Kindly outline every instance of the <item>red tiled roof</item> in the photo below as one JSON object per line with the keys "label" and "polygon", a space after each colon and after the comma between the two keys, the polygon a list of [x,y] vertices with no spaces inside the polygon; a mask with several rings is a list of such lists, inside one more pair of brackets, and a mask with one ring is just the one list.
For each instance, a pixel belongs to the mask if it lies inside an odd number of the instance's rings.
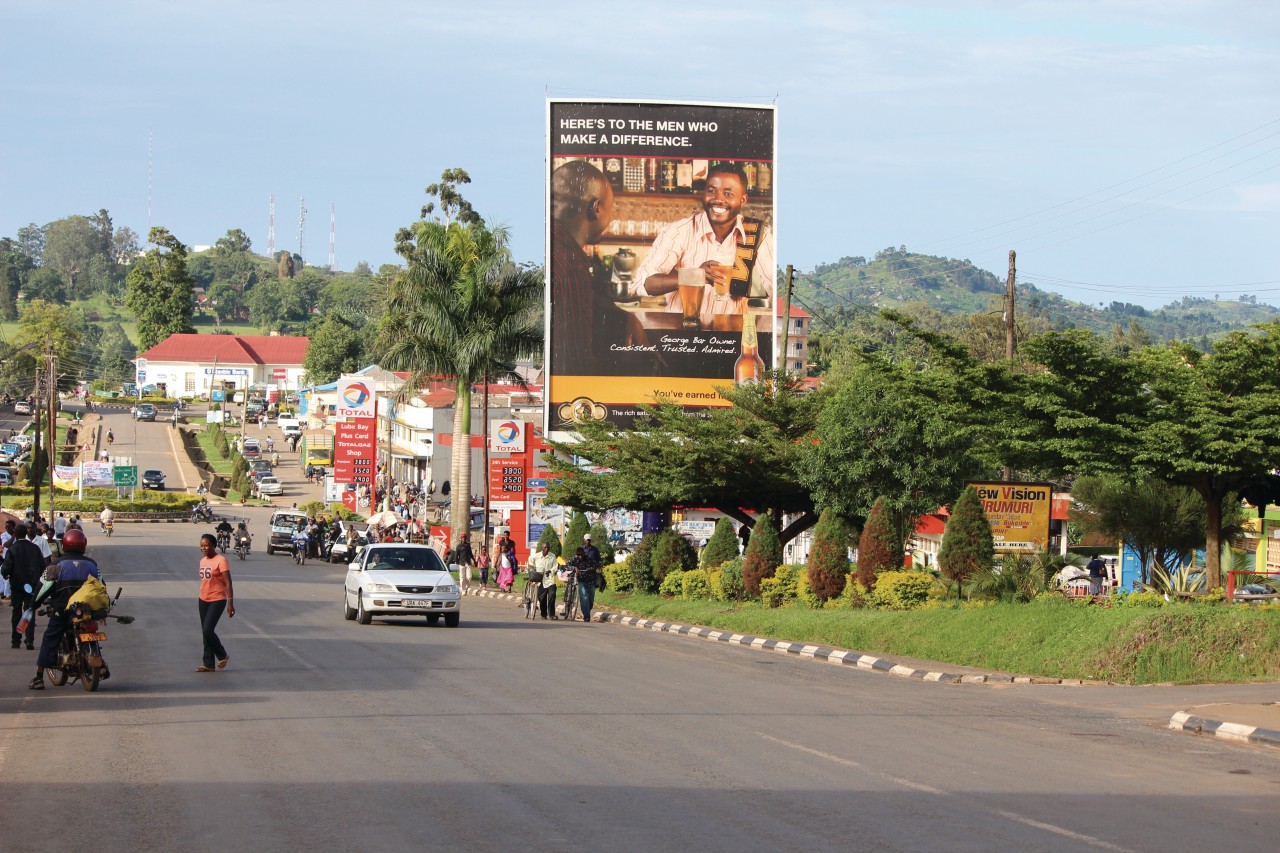
{"label": "red tiled roof", "polygon": [[945,526],[945,520],[937,515],[924,515],[917,519],[915,527],[915,532],[923,535],[940,535],[944,532]]}
{"label": "red tiled roof", "polygon": [[798,305],[792,304],[789,308],[790,316],[796,318],[811,317],[812,315],[806,310]]}
{"label": "red tiled roof", "polygon": [[225,364],[301,365],[304,361],[310,338],[299,336],[227,335],[174,334],[139,356],[150,361],[208,363],[215,361]]}

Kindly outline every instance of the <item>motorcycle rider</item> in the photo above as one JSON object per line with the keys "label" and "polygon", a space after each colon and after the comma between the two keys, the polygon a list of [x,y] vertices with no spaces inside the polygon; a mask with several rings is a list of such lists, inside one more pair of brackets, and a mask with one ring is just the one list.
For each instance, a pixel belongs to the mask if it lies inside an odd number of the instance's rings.
{"label": "motorcycle rider", "polygon": [[[34,602],[35,606],[47,600],[47,624],[38,655],[36,675],[27,687],[33,690],[44,690],[44,672],[47,667],[56,667],[58,663],[58,650],[63,635],[71,626],[71,616],[65,611],[70,599],[90,575],[102,580],[101,572],[95,561],[86,555],[87,539],[81,530],[68,530],[63,541],[63,558],[45,572],[45,576],[53,582],[40,591]],[[109,671],[104,658],[102,679],[109,678]]]}
{"label": "motorcycle rider", "polygon": [[246,554],[250,551],[252,536],[249,532],[245,520],[240,520],[234,532],[234,540],[237,544],[242,542],[245,544]]}
{"label": "motorcycle rider", "polygon": [[218,547],[225,551],[231,541],[231,536],[233,529],[229,521],[224,518],[215,528],[218,540]]}
{"label": "motorcycle rider", "polygon": [[106,441],[107,439],[108,444],[113,444],[114,440],[114,434],[112,429],[108,429],[106,436]]}
{"label": "motorcycle rider", "polygon": [[114,513],[110,508],[110,507],[104,504],[102,511],[100,514],[100,522],[104,534],[108,525],[113,525]]}

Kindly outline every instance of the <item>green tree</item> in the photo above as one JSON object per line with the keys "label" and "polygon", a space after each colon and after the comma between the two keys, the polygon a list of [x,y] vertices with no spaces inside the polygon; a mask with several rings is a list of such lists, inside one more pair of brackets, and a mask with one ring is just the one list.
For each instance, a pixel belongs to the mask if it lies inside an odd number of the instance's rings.
{"label": "green tree", "polygon": [[745,586],[752,596],[759,597],[761,581],[765,578],[774,576],[778,566],[782,564],[782,546],[775,528],[767,513],[761,513],[751,529],[751,534],[743,558],[743,578]]}
{"label": "green tree", "polygon": [[994,544],[990,525],[975,490],[971,487],[966,487],[957,501],[947,522],[938,556],[938,564],[942,575],[957,583],[957,599],[961,596],[963,584],[969,577],[989,571],[994,562]]}
{"label": "green tree", "polygon": [[464,224],[484,226],[484,220],[460,194],[457,187],[470,183],[471,179],[466,171],[460,168],[452,168],[443,170],[440,182],[428,185],[424,191],[436,200],[422,206],[421,215],[422,220],[432,219],[437,207],[441,216],[437,220],[447,224],[455,221]]}
{"label": "green tree", "polygon": [[43,255],[45,244],[45,229],[33,222],[17,230],[16,243],[20,252],[29,260],[32,267],[39,267],[43,262]]}
{"label": "green tree", "polygon": [[[799,481],[799,464],[824,399],[822,393],[804,393],[800,380],[778,372],[768,374],[767,381],[718,391],[733,406],[686,413],[682,405],[668,399],[640,407],[645,413],[631,430],[620,430],[604,421],[587,421],[576,424],[582,440],[572,443],[551,443],[558,453],[545,462],[558,481],[548,486],[548,501],[596,511],[621,507],[662,512],[676,505],[711,507],[749,526],[755,522],[749,511],[770,513],[776,531],[787,513],[795,516],[780,535],[784,543],[817,522],[812,492]],[[606,472],[586,474],[571,461],[575,456]]]}
{"label": "green tree", "polygon": [[267,279],[257,283],[248,291],[244,301],[249,311],[252,323],[264,331],[278,331],[284,322],[286,315],[286,308],[282,300],[284,284],[283,280]]}
{"label": "green tree", "polygon": [[590,527],[589,531],[593,542],[599,552],[601,565],[611,565],[614,561],[615,551],[606,529],[602,523],[596,523]]}
{"label": "green tree", "polygon": [[543,530],[536,545],[535,550],[540,552],[542,544],[548,544],[550,547],[550,552],[557,556],[561,556],[563,552],[563,547],[560,539],[553,526],[547,524]]}
{"label": "green tree", "polygon": [[20,309],[19,325],[13,341],[15,349],[26,349],[31,352],[54,355],[61,363],[72,359],[84,333],[83,315],[64,306],[51,303],[41,299],[35,299],[23,304]]}
{"label": "green tree", "polygon": [[193,286],[186,270],[187,247],[174,237],[165,228],[157,227],[150,230],[147,240],[155,246],[129,271],[126,305],[136,318],[140,349],[145,351],[174,334],[192,332],[193,300]]}
{"label": "green tree", "polygon": [[836,598],[842,593],[847,582],[849,571],[848,550],[851,538],[848,524],[829,507],[823,511],[813,533],[813,544],[809,554],[807,572],[810,587],[814,595],[823,602]]}
{"label": "green tree", "polygon": [[583,538],[589,531],[589,522],[585,514],[580,510],[574,512],[566,531],[563,544],[566,551],[571,557],[583,543]]}
{"label": "green tree", "polygon": [[[105,253],[100,233],[88,217],[80,216],[71,216],[50,223],[45,227],[44,265],[61,275],[68,298],[78,298],[83,295],[82,290],[93,256]],[[111,223],[108,216],[107,227]]]}
{"label": "green tree", "polygon": [[903,567],[903,540],[886,500],[881,498],[874,503],[859,538],[858,553],[858,580],[868,590],[872,589],[880,572],[899,570]]}
{"label": "green tree", "polygon": [[119,270],[125,270],[141,253],[141,246],[138,234],[126,226],[115,230],[112,237],[111,256]]}
{"label": "green tree", "polygon": [[359,332],[340,320],[326,317],[311,335],[303,365],[306,371],[306,381],[311,384],[322,384],[334,381],[341,373],[353,373],[362,367],[362,341]]}
{"label": "green tree", "polygon": [[209,304],[214,313],[219,325],[223,322],[230,321],[239,317],[244,301],[242,296],[230,282],[220,280],[215,282],[208,288],[207,295]]}
{"label": "green tree", "polygon": [[[409,266],[389,282],[383,300],[386,309],[377,329],[375,346],[381,366],[411,373],[404,388],[418,388],[441,376],[451,377],[456,385],[453,448],[469,447],[472,385],[500,373],[517,359],[532,357],[542,352],[542,332],[536,318],[543,296],[543,279],[516,267],[511,260],[505,230],[489,230],[478,224],[443,224],[423,220],[402,231],[397,243]],[[465,529],[471,485],[471,453],[457,452],[452,455],[452,515],[455,539]]]}
{"label": "green tree", "polygon": [[229,229],[226,234],[215,242],[214,253],[221,255],[245,254],[251,252],[251,239],[240,229]]}
{"label": "green tree", "polygon": [[712,535],[703,549],[700,556],[700,566],[707,569],[714,568],[739,556],[739,544],[734,526],[730,519],[722,516],[717,521]]}
{"label": "green tree", "polygon": [[136,350],[120,323],[112,322],[103,328],[98,347],[99,352],[97,371],[98,377],[112,387],[117,387],[126,380],[132,380],[134,373],[134,367],[130,360],[136,356]]}
{"label": "green tree", "polygon": [[45,266],[35,269],[28,277],[22,292],[25,298],[39,299],[60,304],[67,302],[68,296],[64,277],[50,267]]}

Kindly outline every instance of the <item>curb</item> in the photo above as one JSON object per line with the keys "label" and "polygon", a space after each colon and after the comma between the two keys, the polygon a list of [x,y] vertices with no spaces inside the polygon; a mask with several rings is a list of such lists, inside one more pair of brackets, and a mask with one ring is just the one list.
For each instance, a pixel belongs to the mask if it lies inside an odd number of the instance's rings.
{"label": "curb", "polygon": [[[650,631],[704,639],[727,643],[757,650],[773,651],[837,665],[850,666],[869,671],[881,672],[899,677],[946,684],[1012,684],[1078,686],[1101,685],[1105,682],[1058,678],[992,674],[961,674],[918,669],[895,663],[889,659],[860,652],[810,644],[765,638],[696,626],[662,622],[650,619],[623,615],[597,609],[598,617],[591,621],[608,622]],[[520,600],[521,596],[494,590],[467,588],[463,594],[479,597]]]}
{"label": "curb", "polygon": [[1235,723],[1207,719],[1193,715],[1187,712],[1177,712],[1171,719],[1168,726],[1170,729],[1196,734],[1206,734],[1214,737],[1239,743],[1256,744],[1280,748],[1280,731]]}

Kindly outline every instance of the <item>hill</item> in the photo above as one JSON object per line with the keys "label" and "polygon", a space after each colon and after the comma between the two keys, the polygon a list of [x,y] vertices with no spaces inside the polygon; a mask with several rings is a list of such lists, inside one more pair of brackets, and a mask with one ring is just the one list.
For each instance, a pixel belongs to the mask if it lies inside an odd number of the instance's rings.
{"label": "hill", "polygon": [[[837,262],[818,265],[812,273],[798,277],[795,290],[800,302],[822,317],[823,309],[875,309],[893,308],[913,313],[931,310],[945,317],[1002,310],[1005,282],[990,272],[973,266],[969,261],[912,253],[904,247],[886,248],[869,260],[863,257],[846,257]],[[1053,329],[1082,328],[1101,333],[1133,328],[1135,321],[1152,341],[1183,340],[1205,349],[1217,338],[1229,332],[1279,318],[1280,309],[1245,296],[1238,301],[1214,300],[1188,296],[1158,309],[1114,301],[1105,306],[1086,305],[1036,287],[1033,281],[1018,281],[1018,316],[1037,319]]]}

